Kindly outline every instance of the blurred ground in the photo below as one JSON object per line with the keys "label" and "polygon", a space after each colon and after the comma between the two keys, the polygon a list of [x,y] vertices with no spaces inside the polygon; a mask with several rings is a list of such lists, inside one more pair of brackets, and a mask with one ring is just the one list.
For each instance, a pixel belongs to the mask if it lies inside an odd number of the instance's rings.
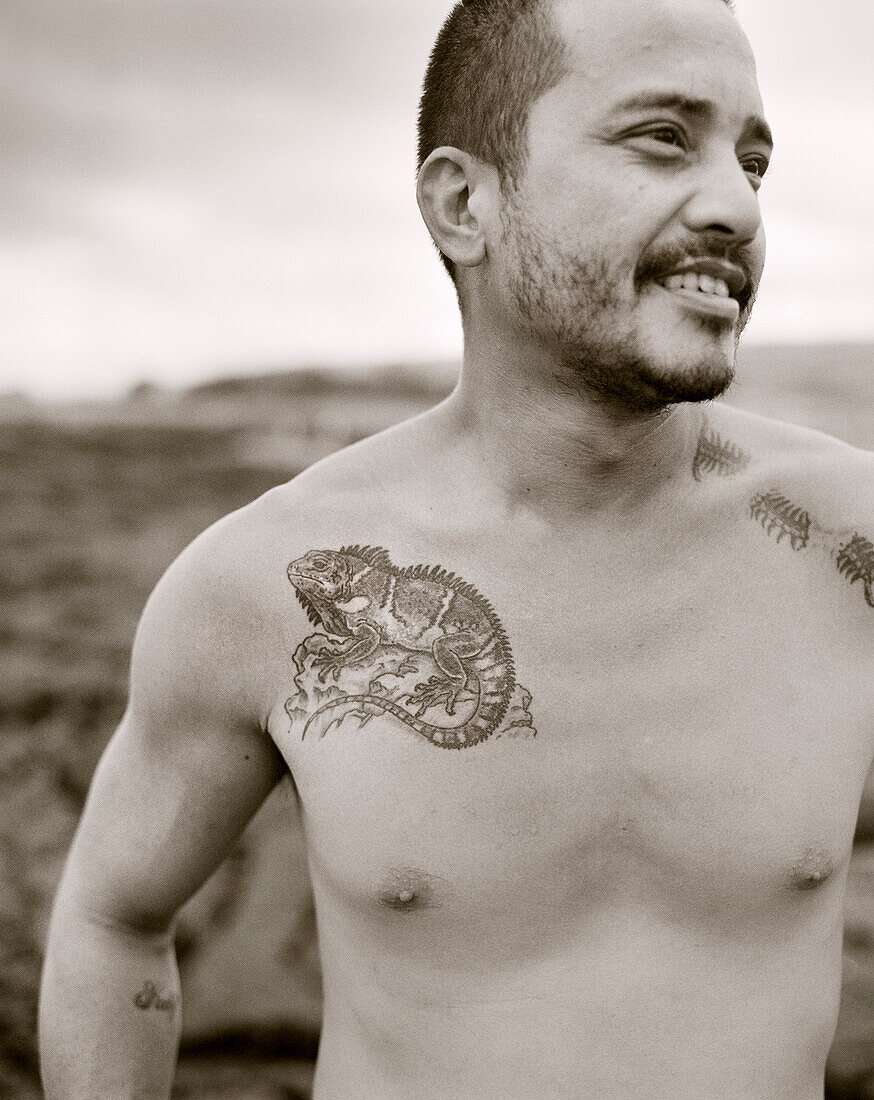
{"label": "blurred ground", "polygon": [[[431,405],[452,387],[449,368],[425,374],[393,370],[350,375],[312,372],[219,382],[181,395],[142,387],[123,402],[49,408],[11,399],[0,414],[0,503],[4,519],[0,545],[0,779],[3,795],[0,819],[0,1096],[39,1097],[34,1044],[35,994],[50,899],[96,762],[124,706],[129,645],[146,596],[171,559],[207,524],[336,449]],[[185,1039],[175,1095],[193,1100],[277,1100],[308,1096],[320,1009],[314,919],[293,795],[280,786],[232,855],[185,911],[178,946],[185,991]],[[749,350],[732,403],[831,432],[859,446],[874,448],[874,348]],[[874,850],[857,851],[847,903],[844,1004],[829,1078],[833,1098],[874,1098]]]}

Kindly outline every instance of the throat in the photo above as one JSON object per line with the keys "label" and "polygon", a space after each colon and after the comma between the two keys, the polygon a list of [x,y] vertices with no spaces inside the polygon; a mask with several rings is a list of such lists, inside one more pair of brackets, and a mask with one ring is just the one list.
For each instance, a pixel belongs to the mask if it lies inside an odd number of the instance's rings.
{"label": "throat", "polygon": [[454,453],[463,461],[483,471],[483,479],[509,512],[530,511],[547,520],[555,519],[563,528],[572,513],[587,514],[619,503],[632,507],[652,498],[682,470],[690,469],[703,415],[701,409],[683,405],[659,411],[648,416],[633,416],[563,395],[557,400],[553,394],[532,408],[522,400],[504,411],[502,402],[483,397],[472,410],[470,401],[460,397],[452,430],[457,441]]}

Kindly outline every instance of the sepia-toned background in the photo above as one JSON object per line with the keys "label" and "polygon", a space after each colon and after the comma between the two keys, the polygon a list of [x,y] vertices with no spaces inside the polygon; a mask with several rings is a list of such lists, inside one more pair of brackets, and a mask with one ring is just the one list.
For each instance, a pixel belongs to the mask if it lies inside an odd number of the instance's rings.
{"label": "sepia-toned background", "polygon": [[[5,0],[0,11],[0,128],[4,165],[0,181],[0,807],[0,1096],[36,1098],[35,996],[50,900],[96,761],[124,706],[130,641],[147,593],[174,556],[206,525],[332,451],[438,401],[452,386],[461,345],[452,292],[419,224],[413,193],[416,96],[429,48],[450,3],[434,0]],[[741,0],[737,7],[759,56],[766,107],[779,142],[771,177],[761,195],[770,239],[769,267],[730,401],[874,448],[874,164],[867,136],[872,107],[873,8],[846,0]],[[307,1096],[319,1024],[319,984],[314,921],[293,794],[281,785],[231,856],[182,915],[178,945],[185,995],[185,1037],[176,1090],[178,1097],[256,1100]],[[833,1098],[874,1098],[874,847],[857,846],[847,903],[842,1014],[828,1077]]]}

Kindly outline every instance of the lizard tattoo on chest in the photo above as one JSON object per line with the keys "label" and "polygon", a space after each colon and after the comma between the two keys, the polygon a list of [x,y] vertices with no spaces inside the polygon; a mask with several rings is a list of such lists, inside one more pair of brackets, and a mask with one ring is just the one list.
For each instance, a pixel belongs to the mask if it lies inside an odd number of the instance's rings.
{"label": "lizard tattoo on chest", "polygon": [[457,750],[478,745],[496,734],[523,730],[533,736],[529,693],[518,685],[508,636],[490,603],[470,584],[437,566],[395,566],[384,548],[354,545],[339,550],[315,549],[289,564],[287,576],[311,622],[339,642],[317,635],[306,640],[296,654],[298,694],[285,704],[293,725],[302,724],[302,738],[314,727],[326,731],[352,714],[363,724],[377,713],[389,713],[434,746]]}

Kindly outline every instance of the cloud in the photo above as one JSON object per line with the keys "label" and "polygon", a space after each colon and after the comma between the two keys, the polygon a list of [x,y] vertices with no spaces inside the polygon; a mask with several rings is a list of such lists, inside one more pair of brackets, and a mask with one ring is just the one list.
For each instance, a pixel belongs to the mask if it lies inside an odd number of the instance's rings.
{"label": "cloud", "polygon": [[[0,182],[5,227],[0,242],[0,349],[11,383],[44,390],[118,388],[144,375],[181,381],[221,370],[316,360],[441,358],[461,348],[455,301],[418,218],[413,191],[416,108],[421,75],[449,0],[294,0],[75,0],[4,0],[4,82],[0,97],[0,129],[5,169]],[[750,335],[762,339],[873,337],[874,172],[866,136],[871,103],[869,6],[803,0],[747,1],[740,14],[758,51],[768,113],[778,135],[778,154],[762,200],[770,228],[770,266]]]}

